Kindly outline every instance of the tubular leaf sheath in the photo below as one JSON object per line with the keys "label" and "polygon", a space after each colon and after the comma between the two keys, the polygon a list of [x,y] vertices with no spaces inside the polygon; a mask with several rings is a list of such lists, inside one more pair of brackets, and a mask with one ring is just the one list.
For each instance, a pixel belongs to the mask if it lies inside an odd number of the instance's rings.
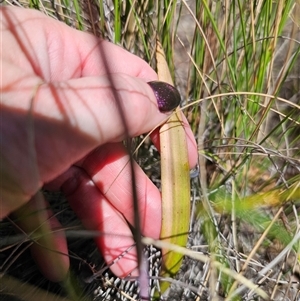
{"label": "tubular leaf sheath", "polygon": [[[189,167],[187,145],[181,110],[178,107],[166,123],[160,129],[161,174],[162,184],[162,222],[161,239],[182,247],[186,246],[188,235],[190,212],[190,190]],[[165,277],[172,276],[179,270],[182,260],[182,255],[173,251],[162,249],[163,258],[161,276]],[[157,44],[156,57],[159,80],[174,85],[165,58],[164,53],[159,42]],[[162,293],[168,287],[168,283],[164,282],[160,284]]]}

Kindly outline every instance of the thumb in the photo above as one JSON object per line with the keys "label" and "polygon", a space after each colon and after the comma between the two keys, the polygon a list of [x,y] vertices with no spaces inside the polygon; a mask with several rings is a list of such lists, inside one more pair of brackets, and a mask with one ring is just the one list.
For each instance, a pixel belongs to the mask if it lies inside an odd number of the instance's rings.
{"label": "thumb", "polygon": [[[55,142],[55,156],[61,157],[59,165],[63,163],[69,166],[97,146],[111,142],[118,142],[127,137],[134,137],[149,131],[156,127],[167,118],[169,114],[164,114],[159,111],[156,98],[151,87],[141,79],[131,77],[124,74],[116,74],[112,76],[113,84],[106,76],[75,79],[69,80],[65,82],[53,83],[41,86],[35,97],[33,110],[36,117],[35,122],[35,139],[40,148],[37,155],[43,156],[44,150],[42,146]],[[47,137],[43,134],[47,131]],[[127,127],[125,130],[124,120]],[[122,121],[121,112],[124,117]]]}
{"label": "thumb", "polygon": [[[40,85],[33,97],[30,96],[28,82],[19,83],[18,93],[14,94],[14,97],[4,97],[2,104],[2,134],[9,148],[4,148],[2,154],[6,163],[5,170],[9,175],[6,179],[12,179],[15,187],[21,187],[23,198],[19,197],[21,203],[27,201],[45,182],[49,182],[66,170],[75,162],[83,157],[96,147],[102,144],[119,141],[128,136],[136,136],[151,130],[167,118],[169,114],[164,114],[159,111],[157,101],[152,88],[144,80],[123,74],[112,74],[112,83],[106,76],[96,77],[87,77],[58,82],[54,82]],[[4,206],[8,195],[7,205],[12,212],[12,201],[8,198],[14,196],[13,191],[4,191]],[[120,108],[127,124],[127,134],[120,116]],[[27,175],[38,173],[38,180],[31,177]],[[8,183],[2,187],[12,187]],[[32,120],[29,126],[28,115]],[[30,140],[34,136],[34,143]],[[35,152],[34,157],[31,152]]]}

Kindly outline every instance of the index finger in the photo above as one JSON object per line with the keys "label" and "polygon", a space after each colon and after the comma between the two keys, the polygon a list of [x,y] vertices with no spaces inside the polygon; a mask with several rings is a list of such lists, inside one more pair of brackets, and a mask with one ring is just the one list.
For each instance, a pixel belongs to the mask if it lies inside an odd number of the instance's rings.
{"label": "index finger", "polygon": [[[24,67],[28,67],[27,63],[29,62],[34,72],[46,81],[62,81],[80,77],[95,76],[100,76],[109,73],[123,73],[135,77],[139,77],[145,79],[146,81],[157,80],[157,76],[153,69],[143,60],[118,46],[87,33],[76,30],[63,23],[48,17],[36,10],[13,7],[1,7],[2,21],[2,26],[1,30],[9,43],[9,49],[14,49],[14,53],[19,52],[22,57],[16,62]],[[15,58],[13,53],[6,54],[16,63]],[[34,34],[31,33],[34,27]],[[109,65],[109,70],[107,70],[107,65]]]}

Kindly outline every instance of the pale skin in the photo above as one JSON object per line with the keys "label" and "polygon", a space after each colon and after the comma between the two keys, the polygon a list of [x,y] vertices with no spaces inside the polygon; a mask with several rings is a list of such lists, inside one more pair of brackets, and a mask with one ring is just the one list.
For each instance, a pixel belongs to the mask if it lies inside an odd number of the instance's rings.
{"label": "pale skin", "polygon": [[[167,119],[168,115],[159,112],[154,94],[147,82],[157,80],[157,75],[146,62],[117,46],[86,33],[77,31],[36,11],[27,9],[2,7],[0,11],[1,15],[1,65],[2,80],[1,84],[0,163],[0,218],[13,217],[47,207],[47,203],[38,191],[43,187],[52,190],[63,190],[72,208],[87,229],[99,231],[106,234],[97,236],[95,241],[108,264],[134,243],[127,221],[133,225],[133,218],[130,168],[128,164],[128,156],[121,142],[124,138],[137,136],[148,132]],[[141,229],[143,235],[158,239],[160,234],[161,220],[161,194],[136,163],[135,167],[137,195],[140,209]],[[53,281],[62,281],[66,275],[69,267],[69,259],[65,237],[61,231],[54,234],[53,248],[60,253],[61,270],[52,268],[50,252],[36,245],[32,247],[33,255],[43,274]],[[111,266],[111,271],[121,278],[131,273],[137,275],[136,249],[132,248],[124,257]],[[196,165],[197,155],[196,145],[189,126],[185,125],[188,144],[190,167]],[[60,225],[49,208],[38,222],[47,223],[53,228],[59,228]],[[21,228],[28,232],[33,231],[36,226],[31,217],[19,223]],[[129,129],[126,133],[118,111],[118,103],[122,110]],[[159,149],[158,135],[156,130],[152,135],[152,139]],[[109,71],[104,67],[104,59],[108,61]],[[109,81],[108,72],[113,80],[113,84]],[[113,88],[119,99],[114,98]]]}

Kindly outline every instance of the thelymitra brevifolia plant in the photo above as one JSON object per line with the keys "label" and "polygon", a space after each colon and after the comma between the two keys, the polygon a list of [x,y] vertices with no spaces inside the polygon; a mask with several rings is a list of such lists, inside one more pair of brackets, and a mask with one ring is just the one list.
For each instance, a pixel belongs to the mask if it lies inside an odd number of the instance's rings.
{"label": "thelymitra brevifolia plant", "polygon": [[[162,220],[161,239],[168,242],[182,247],[186,246],[188,235],[190,216],[190,183],[189,166],[187,145],[181,109],[177,108],[176,110],[168,120],[160,129],[160,144],[161,166],[162,188]],[[179,105],[180,99],[179,91],[174,92],[173,81],[169,70],[161,43],[157,40],[156,53],[158,76],[160,80],[168,84],[167,86],[163,83],[158,82],[151,85],[156,93],[171,95]],[[161,277],[173,277],[179,269],[181,264],[183,255],[169,250],[166,248],[162,250],[162,264]],[[164,292],[170,283],[161,281],[161,292]]]}

